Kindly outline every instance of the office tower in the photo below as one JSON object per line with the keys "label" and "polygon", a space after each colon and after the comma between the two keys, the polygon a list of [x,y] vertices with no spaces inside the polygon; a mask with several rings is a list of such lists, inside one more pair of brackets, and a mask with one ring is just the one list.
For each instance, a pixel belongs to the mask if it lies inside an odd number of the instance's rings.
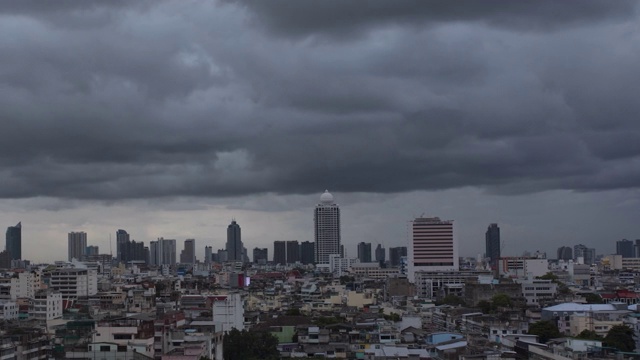
{"label": "office tower", "polygon": [[156,241],[150,241],[149,256],[150,265],[160,266],[163,265],[169,265],[171,266],[176,264],[176,239],[165,239],[161,237]]}
{"label": "office tower", "polygon": [[640,258],[640,239],[636,239],[635,241],[634,250],[634,257],[636,258]]}
{"label": "office tower", "polygon": [[489,263],[493,269],[495,268],[499,259],[501,255],[501,248],[500,229],[496,223],[493,223],[489,225],[485,234],[485,258],[489,259]]}
{"label": "office tower", "polygon": [[393,267],[397,267],[401,265],[401,258],[403,257],[407,257],[407,247],[394,247],[389,249],[390,261],[390,265]]}
{"label": "office tower", "polygon": [[95,256],[99,254],[99,246],[87,246],[86,249],[85,253],[87,257],[91,256]]}
{"label": "office tower", "polygon": [[183,264],[195,264],[196,260],[195,251],[195,239],[186,239],[184,242],[184,248],[181,253],[180,258],[180,263]]}
{"label": "office tower", "polygon": [[296,262],[300,262],[300,246],[298,241],[294,240],[292,241],[287,241],[286,244],[286,249],[287,255],[286,253],[287,264],[295,264]]}
{"label": "office tower", "polygon": [[631,258],[635,257],[635,255],[634,242],[630,240],[624,239],[623,240],[617,241],[616,244],[616,255],[620,255],[624,258]]}
{"label": "office tower", "polygon": [[10,259],[13,260],[22,259],[21,244],[21,221],[15,226],[11,226],[7,228],[6,235],[6,250],[9,254]]}
{"label": "office tower", "polygon": [[274,258],[273,260],[274,264],[279,264],[283,265],[286,264],[286,242],[284,241],[274,241]]}
{"label": "office tower", "polygon": [[268,260],[268,249],[266,248],[259,248],[257,247],[253,249],[253,262],[257,264],[266,264]]}
{"label": "office tower", "polygon": [[116,233],[117,260],[122,261],[127,261],[128,257],[127,250],[125,249],[126,245],[130,240],[129,234],[123,229],[119,229]]}
{"label": "office tower", "polygon": [[371,262],[371,243],[360,242],[357,246],[357,256],[360,262],[363,263],[367,263]]}
{"label": "office tower", "polygon": [[300,247],[301,259],[301,263],[304,264],[313,264],[315,260],[315,246],[314,242],[306,241],[301,243]]}
{"label": "office tower", "polygon": [[87,246],[87,236],[86,232],[69,232],[68,235],[68,261],[75,259],[79,261],[83,259],[86,254]]}
{"label": "office tower", "polygon": [[212,247],[210,246],[205,246],[205,257],[204,262],[208,264],[210,264],[212,261]]}
{"label": "office tower", "polygon": [[574,246],[574,260],[578,261],[580,257],[581,258],[583,259],[583,263],[587,265],[591,265],[595,263],[595,249],[593,248],[589,248],[583,244],[579,244]]}
{"label": "office tower", "polygon": [[224,249],[218,249],[217,254],[217,262],[219,263],[223,263],[228,261],[228,254],[226,250]]}
{"label": "office tower", "polygon": [[326,191],[320,196],[320,202],[316,207],[314,211],[314,230],[316,258],[316,264],[329,264],[329,256],[335,254],[344,255],[341,247],[340,212],[339,206],[334,201],[333,195]]}
{"label": "office tower", "polygon": [[227,240],[226,245],[227,257],[227,261],[245,261],[245,252],[241,238],[241,229],[239,225],[234,219],[231,223],[227,229]]}
{"label": "office tower", "polygon": [[573,259],[573,252],[571,247],[567,246],[562,246],[558,248],[557,253],[557,259],[559,260],[563,260],[567,261]]}
{"label": "office tower", "polygon": [[385,250],[382,246],[381,244],[378,244],[375,250],[375,261],[382,265],[385,263],[386,259],[386,254]]}
{"label": "office tower", "polygon": [[408,250],[408,277],[410,281],[414,280],[416,271],[459,271],[459,265],[458,248],[453,231],[453,221],[444,221],[437,217],[429,218],[420,217],[413,220],[411,227],[412,228],[410,246]]}

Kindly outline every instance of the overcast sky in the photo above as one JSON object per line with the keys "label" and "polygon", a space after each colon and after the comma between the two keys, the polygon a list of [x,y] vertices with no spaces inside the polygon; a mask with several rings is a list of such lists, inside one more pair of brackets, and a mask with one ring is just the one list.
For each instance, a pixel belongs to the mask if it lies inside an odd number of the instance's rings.
{"label": "overcast sky", "polygon": [[615,240],[640,238],[640,23],[637,1],[613,0],[555,1],[304,0],[288,1],[40,1],[22,0],[0,4],[0,219],[7,226],[23,221],[23,257],[38,261],[66,259],[68,231],[87,231],[89,242],[109,252],[109,236],[121,227],[145,244],[156,238],[195,238],[201,259],[206,245],[222,249],[232,217],[241,225],[246,248],[267,247],[272,258],[273,240],[313,240],[313,209],[324,189],[332,191],[343,212],[343,240],[350,255],[361,240],[395,247],[407,243],[407,221],[422,214],[454,220],[462,255],[474,256],[484,252],[484,233],[489,222],[500,224],[507,256],[541,249],[554,258],[557,246],[583,243],[604,254],[615,252]]}

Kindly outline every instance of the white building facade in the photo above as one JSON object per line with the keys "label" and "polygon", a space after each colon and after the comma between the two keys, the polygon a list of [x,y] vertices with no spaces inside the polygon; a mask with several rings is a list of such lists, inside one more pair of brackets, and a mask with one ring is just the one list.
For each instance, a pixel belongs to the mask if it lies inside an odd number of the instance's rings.
{"label": "white building facade", "polygon": [[329,264],[329,256],[336,254],[342,257],[341,246],[341,235],[340,208],[334,201],[333,197],[327,190],[320,196],[320,202],[316,207],[314,211],[314,226],[315,248],[315,256],[316,264]]}
{"label": "white building facade", "polygon": [[214,297],[212,314],[214,322],[222,324],[222,331],[225,332],[229,331],[234,328],[240,330],[244,330],[244,302],[240,294],[230,294],[219,296]]}
{"label": "white building facade", "polygon": [[63,300],[75,300],[81,297],[85,297],[97,294],[97,271],[89,269],[65,268],[63,269],[56,269],[51,273],[50,284],[50,288],[55,290],[61,293]]}
{"label": "white building facade", "polygon": [[415,282],[415,273],[419,271],[459,271],[458,243],[454,236],[453,221],[449,220],[444,221],[437,217],[429,218],[420,217],[415,219],[411,223],[411,227],[408,254],[408,276],[409,280]]}

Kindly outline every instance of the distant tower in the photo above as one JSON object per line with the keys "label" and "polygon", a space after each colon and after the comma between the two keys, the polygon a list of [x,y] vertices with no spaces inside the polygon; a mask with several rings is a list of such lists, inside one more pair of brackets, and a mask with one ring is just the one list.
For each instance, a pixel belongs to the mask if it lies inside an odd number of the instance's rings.
{"label": "distant tower", "polygon": [[489,225],[485,234],[485,244],[486,246],[485,257],[490,259],[490,263],[492,268],[496,266],[499,259],[501,255],[501,248],[500,229],[496,223],[493,223]]}
{"label": "distant tower", "polygon": [[300,261],[300,246],[298,241],[294,240],[290,241],[286,241],[286,253],[287,264],[295,264],[295,263]]}
{"label": "distant tower", "polygon": [[341,248],[340,213],[339,205],[335,204],[333,196],[326,190],[320,197],[320,202],[316,207],[314,211],[314,227],[316,262],[318,264],[329,264],[329,256],[335,254],[342,255]]}
{"label": "distant tower", "polygon": [[273,261],[275,265],[279,264],[283,265],[287,263],[286,254],[286,242],[284,241],[274,241],[274,254]]}
{"label": "distant tower", "polygon": [[371,243],[360,242],[357,246],[357,256],[360,262],[363,263],[367,263],[371,262]]}
{"label": "distant tower", "polygon": [[617,241],[616,244],[616,255],[620,255],[624,258],[631,258],[635,257],[634,241],[630,240],[624,239],[623,240]]}
{"label": "distant tower", "polygon": [[313,264],[315,260],[315,243],[313,242],[307,241],[303,241],[300,246],[301,260],[302,264]]}
{"label": "distant tower", "polygon": [[129,254],[127,254],[127,244],[130,240],[129,234],[124,229],[119,229],[116,233],[117,256],[117,260],[121,261],[125,261],[129,260]]}
{"label": "distant tower", "polygon": [[205,246],[205,258],[204,262],[207,264],[210,264],[212,261],[212,247],[210,246]]}
{"label": "distant tower", "polygon": [[385,250],[382,246],[381,244],[378,244],[375,250],[375,258],[376,262],[380,263],[380,265],[384,264],[386,260],[386,254]]}
{"label": "distant tower", "polygon": [[180,256],[180,263],[185,264],[195,264],[196,260],[195,251],[195,239],[186,239],[184,242],[184,248]]}
{"label": "distant tower", "polygon": [[75,258],[77,260],[82,260],[83,256],[87,254],[87,236],[86,232],[69,232],[68,235],[68,262]]}
{"label": "distant tower", "polygon": [[21,242],[21,221],[15,226],[11,226],[7,228],[6,235],[6,250],[9,254],[11,260],[22,259]]}
{"label": "distant tower", "polygon": [[227,240],[226,245],[227,257],[227,261],[245,261],[244,255],[245,255],[243,244],[241,238],[241,229],[238,223],[234,219],[227,229]]}
{"label": "distant tower", "polygon": [[562,246],[558,248],[557,253],[557,259],[559,260],[563,260],[567,261],[573,259],[573,251],[571,247],[567,246]]}

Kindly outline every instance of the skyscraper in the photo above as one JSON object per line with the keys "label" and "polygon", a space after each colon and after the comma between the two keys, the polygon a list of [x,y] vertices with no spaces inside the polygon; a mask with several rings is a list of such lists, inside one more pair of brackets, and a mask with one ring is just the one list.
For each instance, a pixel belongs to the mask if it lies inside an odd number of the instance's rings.
{"label": "skyscraper", "polygon": [[294,240],[292,241],[287,241],[286,244],[286,248],[287,254],[286,256],[287,260],[287,264],[295,264],[295,263],[300,261],[300,246],[298,241]]}
{"label": "skyscraper", "polygon": [[327,190],[320,196],[320,202],[316,207],[314,211],[314,232],[315,240],[316,264],[329,264],[329,255],[338,254],[342,256],[341,248],[340,211],[339,206],[335,204],[333,196]]}
{"label": "skyscraper", "polygon": [[239,225],[234,219],[231,223],[227,229],[227,240],[226,245],[227,257],[227,261],[245,261],[245,254],[243,244],[241,238],[241,229]]}
{"label": "skyscraper", "polygon": [[623,240],[617,241],[616,244],[616,255],[620,255],[624,258],[631,258],[635,257],[634,241],[630,240],[624,239]]}
{"label": "skyscraper", "polygon": [[385,250],[382,246],[381,244],[378,244],[375,250],[375,260],[381,265],[383,265],[385,263],[386,259],[386,254]]}
{"label": "skyscraper", "polygon": [[266,264],[268,261],[268,249],[266,248],[259,248],[257,247],[253,249],[253,262],[257,264]]}
{"label": "skyscraper", "polygon": [[371,262],[371,243],[360,242],[357,246],[357,256],[360,262],[363,263],[367,263]]}
{"label": "skyscraper", "polygon": [[181,253],[180,258],[180,263],[185,264],[195,264],[196,260],[195,251],[195,239],[186,239],[184,242],[184,248]]}
{"label": "skyscraper", "polygon": [[68,261],[71,261],[73,259],[82,260],[87,250],[87,236],[86,232],[69,232],[68,235]]}
{"label": "skyscraper", "polygon": [[287,260],[286,255],[286,242],[284,241],[274,241],[274,256],[273,260],[274,264],[279,264],[283,265],[286,264]]}
{"label": "skyscraper", "polygon": [[583,244],[579,244],[574,246],[574,260],[578,261],[580,257],[581,258],[583,259],[583,263],[589,265],[591,265],[595,263],[595,256],[596,256],[594,248],[589,248]]}
{"label": "skyscraper", "polygon": [[496,223],[493,223],[488,226],[485,236],[485,257],[488,258],[492,268],[496,268],[497,262],[501,255],[501,248],[500,229]]}
{"label": "skyscraper", "polygon": [[394,247],[389,249],[390,261],[390,265],[393,267],[397,267],[401,265],[401,258],[403,257],[407,257],[407,247]]}
{"label": "skyscraper", "polygon": [[565,261],[574,259],[573,258],[573,252],[571,247],[567,246],[562,246],[558,248],[557,253],[557,259],[560,260],[565,260]]}
{"label": "skyscraper", "polygon": [[130,237],[128,233],[122,229],[116,230],[116,238],[117,256],[117,260],[122,261],[126,261],[130,258],[127,253],[126,244],[130,241]]}
{"label": "skyscraper", "polygon": [[15,226],[11,226],[7,228],[6,235],[6,250],[9,254],[10,259],[13,260],[22,259],[21,244],[21,221]]}
{"label": "skyscraper", "polygon": [[408,257],[408,277],[410,281],[414,281],[416,271],[455,271],[459,270],[458,246],[453,234],[453,221],[444,221],[437,217],[429,218],[420,217],[413,220],[412,225],[411,238]]}
{"label": "skyscraper", "polygon": [[176,264],[176,239],[165,239],[161,237],[156,241],[151,241],[149,249],[149,261],[151,265],[161,266],[162,265],[168,265],[172,266]]}
{"label": "skyscraper", "polygon": [[305,241],[300,244],[301,262],[303,264],[313,264],[315,260],[315,244],[309,241]]}
{"label": "skyscraper", "polygon": [[212,247],[210,246],[205,246],[205,258],[204,262],[207,264],[210,264],[212,261]]}

